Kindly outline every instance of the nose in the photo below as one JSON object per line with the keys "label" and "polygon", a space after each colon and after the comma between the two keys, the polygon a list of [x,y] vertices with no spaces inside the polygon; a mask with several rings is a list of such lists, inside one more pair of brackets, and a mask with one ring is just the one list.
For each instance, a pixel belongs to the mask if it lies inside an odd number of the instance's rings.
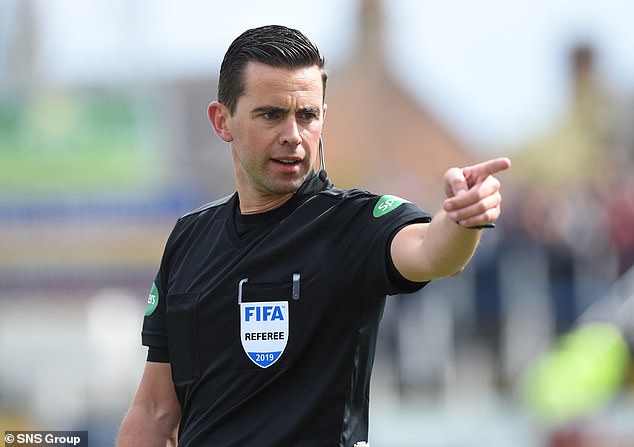
{"label": "nose", "polygon": [[283,145],[288,145],[294,147],[300,145],[302,141],[297,122],[295,117],[291,115],[283,122],[282,127],[280,134],[280,143]]}

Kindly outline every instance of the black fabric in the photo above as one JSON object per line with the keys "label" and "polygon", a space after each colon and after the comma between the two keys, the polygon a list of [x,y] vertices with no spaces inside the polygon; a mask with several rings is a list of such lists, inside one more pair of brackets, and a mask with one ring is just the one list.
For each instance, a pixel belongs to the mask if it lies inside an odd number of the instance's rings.
{"label": "black fabric", "polygon": [[[351,447],[358,441],[367,440],[369,385],[377,332],[386,295],[410,292],[420,289],[425,283],[411,283],[396,272],[389,255],[389,244],[396,231],[409,223],[430,221],[430,216],[410,203],[404,203],[380,217],[373,217],[373,210],[380,197],[361,190],[338,190],[327,180],[313,175],[287,203],[274,211],[252,219],[236,215],[238,198],[236,194],[204,207],[179,219],[168,241],[155,283],[158,293],[158,307],[144,321],[142,339],[150,348],[167,350],[182,415],[179,430],[179,446],[249,446]],[[265,369],[253,362],[243,348],[239,299],[243,303],[282,302],[289,315],[286,346],[278,360]]]}
{"label": "black fabric", "polygon": [[147,360],[148,362],[169,363],[169,353],[167,349],[163,347],[150,346],[148,349]]}
{"label": "black fabric", "polygon": [[241,239],[244,239],[251,231],[259,229],[275,216],[276,211],[271,211],[263,213],[251,214],[240,214],[238,201],[236,200],[234,204],[233,217],[237,236]]}
{"label": "black fabric", "polygon": [[[388,269],[389,278],[394,285],[404,293],[412,293],[424,287],[429,281],[421,282],[412,282],[403,277],[397,269],[391,256],[390,250],[387,250],[386,255],[386,261]],[[390,246],[393,239],[396,234],[403,226],[394,229],[389,239],[388,246]]]}

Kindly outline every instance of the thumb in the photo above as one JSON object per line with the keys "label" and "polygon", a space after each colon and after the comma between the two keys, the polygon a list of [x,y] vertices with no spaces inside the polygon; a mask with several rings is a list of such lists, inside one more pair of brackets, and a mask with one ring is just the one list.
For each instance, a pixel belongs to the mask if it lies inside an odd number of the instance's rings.
{"label": "thumb", "polygon": [[444,188],[447,199],[461,194],[469,189],[468,184],[462,169],[458,168],[451,168],[447,170],[444,176]]}

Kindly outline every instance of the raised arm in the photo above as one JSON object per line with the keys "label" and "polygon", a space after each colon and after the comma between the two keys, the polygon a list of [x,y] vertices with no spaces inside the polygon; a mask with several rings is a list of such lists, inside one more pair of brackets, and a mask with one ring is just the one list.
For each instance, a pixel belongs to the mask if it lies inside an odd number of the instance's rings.
{"label": "raised arm", "polygon": [[471,258],[479,242],[480,234],[476,227],[492,223],[499,217],[501,200],[500,182],[492,175],[511,167],[510,159],[498,158],[464,168],[451,168],[444,175],[444,190],[447,197],[442,208],[429,224],[415,224],[402,228],[394,238],[391,247],[391,254],[395,266],[404,277],[413,281],[426,281],[459,273]]}
{"label": "raised arm", "polygon": [[131,406],[122,423],[116,445],[118,447],[164,447],[177,445],[177,431],[180,419],[180,406],[175,393],[169,363],[147,362],[141,382]]}

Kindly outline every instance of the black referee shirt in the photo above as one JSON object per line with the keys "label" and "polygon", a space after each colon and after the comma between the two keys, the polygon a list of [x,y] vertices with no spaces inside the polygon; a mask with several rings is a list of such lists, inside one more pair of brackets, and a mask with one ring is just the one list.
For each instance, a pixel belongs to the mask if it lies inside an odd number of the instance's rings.
{"label": "black referee shirt", "polygon": [[398,229],[415,222],[427,222],[432,218],[413,204],[393,196],[379,196],[360,190],[340,190],[313,174],[289,201],[276,210],[256,216],[254,223],[240,217],[237,193],[207,205],[180,218],[168,239],[159,271],[150,295],[142,332],[143,344],[150,347],[149,361],[169,361],[182,414],[179,430],[179,446],[252,447],[351,447],[357,442],[367,440],[369,387],[378,327],[387,295],[417,291],[425,284],[407,281],[395,270],[388,251],[391,240]]}

